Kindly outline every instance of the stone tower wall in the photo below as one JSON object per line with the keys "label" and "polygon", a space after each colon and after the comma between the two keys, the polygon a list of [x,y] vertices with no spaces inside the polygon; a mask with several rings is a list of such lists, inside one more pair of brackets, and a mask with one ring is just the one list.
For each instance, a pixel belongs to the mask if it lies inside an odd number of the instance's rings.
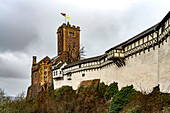
{"label": "stone tower wall", "polygon": [[71,26],[71,25],[66,26],[64,23],[63,25],[58,28],[57,33],[58,41],[57,39],[58,45],[58,55],[60,55],[64,52],[68,51],[69,49],[73,49],[73,48],[78,51],[80,46],[80,27]]}

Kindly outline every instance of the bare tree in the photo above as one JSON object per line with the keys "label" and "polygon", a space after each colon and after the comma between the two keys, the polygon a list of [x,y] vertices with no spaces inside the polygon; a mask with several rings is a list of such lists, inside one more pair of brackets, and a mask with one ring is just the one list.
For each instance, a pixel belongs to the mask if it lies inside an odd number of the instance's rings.
{"label": "bare tree", "polygon": [[68,64],[81,60],[79,59],[83,59],[85,55],[85,48],[84,50],[85,47],[84,46],[79,49],[80,50],[76,50],[74,46],[72,48],[69,44],[68,49],[67,53],[66,51],[67,55],[67,62]]}

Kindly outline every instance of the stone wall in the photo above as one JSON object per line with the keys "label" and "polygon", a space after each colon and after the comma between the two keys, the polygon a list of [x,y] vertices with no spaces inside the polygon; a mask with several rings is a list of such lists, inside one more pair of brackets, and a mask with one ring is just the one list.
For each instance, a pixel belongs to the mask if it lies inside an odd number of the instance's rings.
{"label": "stone wall", "polygon": [[[148,50],[142,51],[139,55],[139,53],[135,55],[129,57],[125,59],[126,65],[122,67],[119,67],[113,63],[102,68],[77,72],[76,73],[72,73],[71,80],[67,80],[67,75],[65,75],[63,80],[60,80],[56,82],[54,82],[55,88],[58,88],[64,85],[69,85],[73,87],[73,89],[77,89],[80,83],[83,81],[87,80],[100,79],[100,82],[103,82],[108,85],[113,82],[118,82],[119,89],[125,86],[133,84],[135,89],[144,91],[148,92],[152,91],[152,88],[157,85],[160,84],[161,91],[168,92],[169,83],[170,79],[170,38],[168,38],[166,43],[166,41],[164,41],[160,46],[160,48],[158,48],[158,44],[156,47],[155,45],[155,49],[151,48]],[[81,75],[84,74],[84,77]]]}
{"label": "stone wall", "polygon": [[168,37],[167,42],[165,41],[164,40],[163,45],[160,45],[159,51],[158,55],[159,53],[159,66],[158,64],[159,68],[159,74],[158,78],[159,76],[159,81],[158,81],[161,86],[161,90],[166,92],[170,92],[170,35],[169,38]]}
{"label": "stone wall", "polygon": [[161,91],[166,92],[170,92],[170,35],[169,37],[170,29],[170,19],[169,17],[170,13],[168,13],[161,22],[151,27],[135,36],[128,40],[112,48],[105,52],[104,56],[107,56],[96,59],[95,57],[93,58],[86,59],[86,63],[82,61],[73,65],[69,65],[65,68],[63,68],[63,80],[54,80],[54,84],[55,88],[59,88],[60,86],[67,85],[73,86],[73,89],[77,89],[81,82],[87,80],[100,79],[100,82],[103,82],[108,85],[113,82],[118,82],[119,89],[128,85],[133,85],[135,89],[140,91],[151,92],[153,88],[159,84]]}

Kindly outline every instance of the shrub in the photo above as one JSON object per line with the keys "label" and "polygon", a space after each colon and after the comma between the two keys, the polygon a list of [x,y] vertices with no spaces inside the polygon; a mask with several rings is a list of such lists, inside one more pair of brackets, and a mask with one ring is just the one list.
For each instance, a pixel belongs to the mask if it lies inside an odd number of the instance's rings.
{"label": "shrub", "polygon": [[53,84],[49,87],[50,94],[51,96],[54,92],[54,85]]}
{"label": "shrub", "polygon": [[62,98],[62,96],[64,96],[68,94],[73,92],[74,91],[71,86],[62,86],[61,88],[56,91],[55,95],[57,100]]}
{"label": "shrub", "polygon": [[118,91],[118,83],[114,82],[115,83],[111,83],[106,89],[106,91],[104,95],[104,96],[106,100],[110,100],[112,96],[113,97]]}
{"label": "shrub", "polygon": [[108,112],[113,113],[115,113],[120,111],[124,108],[122,107],[126,105],[131,101],[131,98],[134,97],[132,96],[136,94],[136,91],[134,90],[132,85],[130,86],[128,86],[121,89],[118,93],[114,95],[110,105],[110,111]]}
{"label": "shrub", "polygon": [[98,87],[98,91],[104,95],[104,94],[106,90],[106,86],[103,81],[102,83],[100,83]]}
{"label": "shrub", "polygon": [[126,113],[140,113],[142,112],[138,109],[142,109],[138,106],[133,107],[132,109],[128,110],[128,112]]}
{"label": "shrub", "polygon": [[78,89],[78,93],[82,91],[83,91],[84,87],[82,86]]}

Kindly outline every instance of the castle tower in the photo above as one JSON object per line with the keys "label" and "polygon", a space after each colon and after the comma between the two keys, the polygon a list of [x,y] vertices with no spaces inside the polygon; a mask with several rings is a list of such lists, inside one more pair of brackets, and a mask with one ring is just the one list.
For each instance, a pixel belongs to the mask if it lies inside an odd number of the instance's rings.
{"label": "castle tower", "polygon": [[72,26],[68,24],[67,26],[64,22],[63,25],[60,26],[57,31],[58,43],[58,55],[60,55],[71,50],[74,50],[75,54],[74,52],[75,55],[79,50],[80,46],[80,27],[75,27],[74,25]]}

